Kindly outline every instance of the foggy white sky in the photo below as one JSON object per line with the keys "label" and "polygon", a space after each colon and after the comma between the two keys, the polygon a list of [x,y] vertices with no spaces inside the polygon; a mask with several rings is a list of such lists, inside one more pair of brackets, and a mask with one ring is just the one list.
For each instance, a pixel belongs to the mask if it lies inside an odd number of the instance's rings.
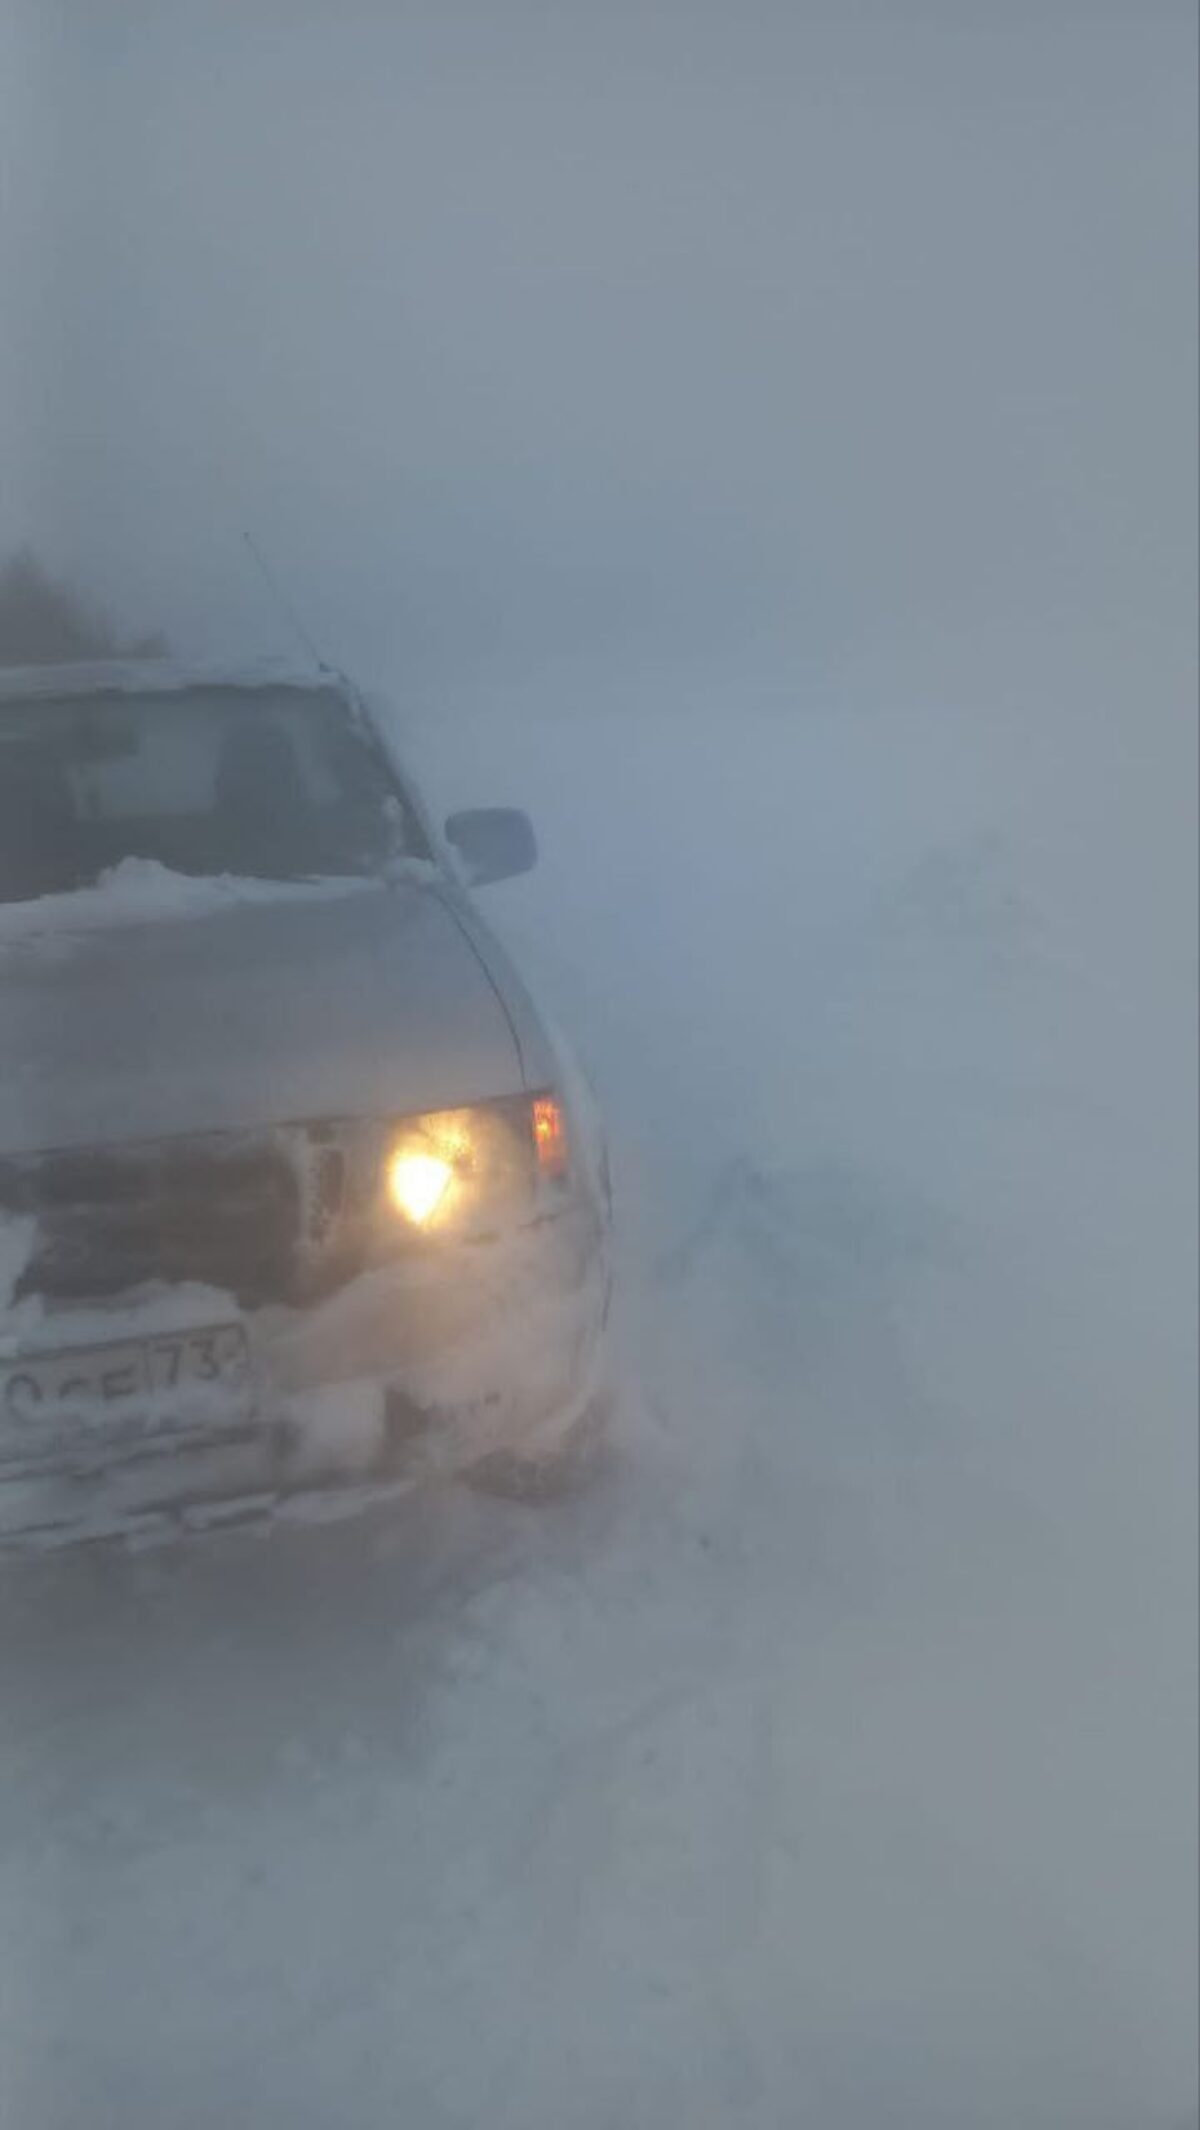
{"label": "foggy white sky", "polygon": [[245,563],[237,528],[252,526],[333,655],[433,685],[598,682],[636,670],[723,671],[770,682],[836,666],[861,644],[918,646],[952,630],[1109,629],[1187,648],[1195,570],[1195,32],[1189,5],[698,5],[270,4],[270,0],[8,0],[2,135],[8,208],[0,541],[29,538],[134,626],[161,624],[187,648],[277,649],[282,627]]}

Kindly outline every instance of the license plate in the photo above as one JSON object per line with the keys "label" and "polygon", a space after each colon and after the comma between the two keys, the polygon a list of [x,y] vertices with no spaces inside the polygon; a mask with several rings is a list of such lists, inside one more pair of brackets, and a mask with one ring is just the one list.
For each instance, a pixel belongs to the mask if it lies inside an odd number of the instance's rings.
{"label": "license plate", "polygon": [[75,1444],[129,1445],[198,1432],[219,1433],[253,1416],[254,1388],[246,1332],[240,1324],[223,1324],[105,1344],[28,1355],[0,1367],[0,1453],[9,1456],[26,1454],[34,1457]]}

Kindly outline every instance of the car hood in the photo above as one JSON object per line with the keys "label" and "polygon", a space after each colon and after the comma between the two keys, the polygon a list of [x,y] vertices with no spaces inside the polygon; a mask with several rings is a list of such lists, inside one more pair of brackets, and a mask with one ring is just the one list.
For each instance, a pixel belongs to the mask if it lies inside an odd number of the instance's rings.
{"label": "car hood", "polygon": [[260,885],[248,899],[73,930],[69,911],[47,928],[0,939],[0,1152],[15,1153],[329,1117],[385,1116],[521,1091],[521,1059],[499,990],[466,933],[435,887],[406,882],[271,892]]}

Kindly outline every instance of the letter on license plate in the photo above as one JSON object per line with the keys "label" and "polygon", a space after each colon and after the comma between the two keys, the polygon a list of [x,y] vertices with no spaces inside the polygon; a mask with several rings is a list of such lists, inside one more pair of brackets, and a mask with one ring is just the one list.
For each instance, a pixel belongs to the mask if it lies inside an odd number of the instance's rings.
{"label": "letter on license plate", "polygon": [[0,1454],[38,1455],[72,1442],[112,1444],[164,1438],[209,1430],[218,1433],[253,1414],[254,1390],[245,1329],[238,1323],[162,1333],[120,1342],[31,1353],[0,1368]]}

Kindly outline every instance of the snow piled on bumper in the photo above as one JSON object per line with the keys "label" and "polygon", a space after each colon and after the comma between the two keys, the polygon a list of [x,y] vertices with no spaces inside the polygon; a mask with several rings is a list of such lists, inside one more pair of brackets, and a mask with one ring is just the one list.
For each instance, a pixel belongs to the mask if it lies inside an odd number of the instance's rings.
{"label": "snow piled on bumper", "polygon": [[25,1549],[122,1536],[147,1540],[230,1521],[336,1512],[435,1476],[450,1476],[495,1449],[548,1441],[568,1429],[597,1391],[608,1286],[605,1233],[590,1206],[580,1201],[559,1215],[490,1241],[395,1260],[364,1273],[327,1300],[304,1309],[268,1308],[242,1317],[232,1296],[201,1286],[177,1287],[111,1306],[49,1312],[31,1299],[0,1315],[0,1356],[5,1362],[243,1322],[255,1380],[250,1416],[217,1387],[192,1386],[170,1432],[125,1429],[101,1416],[48,1455],[0,1433],[0,1545]]}

